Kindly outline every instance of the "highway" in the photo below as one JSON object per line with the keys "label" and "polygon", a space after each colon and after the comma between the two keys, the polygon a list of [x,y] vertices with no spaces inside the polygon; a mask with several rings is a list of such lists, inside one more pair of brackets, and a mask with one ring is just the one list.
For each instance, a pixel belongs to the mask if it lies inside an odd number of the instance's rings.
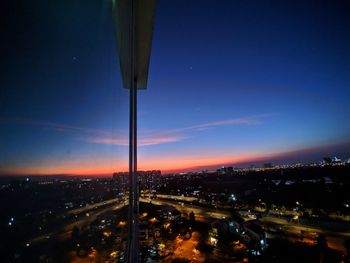
{"label": "highway", "polygon": [[195,197],[181,196],[171,195],[157,194],[157,198],[170,199],[177,201],[181,201],[192,202],[197,200],[199,198]]}
{"label": "highway", "polygon": [[93,204],[91,204],[81,207],[69,210],[68,212],[67,210],[67,214],[79,214],[85,212],[102,207],[102,206],[111,205],[115,204],[118,200],[117,198],[112,198],[114,199],[111,199],[100,202]]}
{"label": "highway", "polygon": [[208,222],[209,221],[214,221],[218,219],[227,218],[230,214],[230,213],[226,211],[218,211],[214,209],[206,208],[201,207],[187,204],[182,205],[182,203],[181,202],[165,200],[157,199],[152,199],[152,200],[144,198],[140,198],[140,202],[151,203],[155,205],[166,205],[175,207],[178,210],[183,214],[188,214],[192,212],[193,211],[197,219],[195,220]]}
{"label": "highway", "polygon": [[[343,253],[345,252],[345,248],[343,244],[345,238],[350,237],[350,232],[340,232],[330,231],[317,227],[311,227],[287,221],[286,219],[269,216],[261,218],[261,221],[269,228],[266,230],[280,229],[280,233],[273,233],[273,231],[268,231],[268,237],[274,238],[281,237],[281,232],[284,237],[293,242],[300,242],[300,236],[303,232],[303,242],[306,243],[313,244],[315,235],[321,233],[325,235],[327,239],[329,247]],[[129,204],[126,202],[115,205],[116,199],[111,199],[105,201],[84,207],[71,210],[66,213],[69,214],[75,214],[88,213],[90,216],[82,215],[76,222],[71,222],[65,225],[58,231],[41,235],[29,241],[30,244],[42,241],[50,237],[58,237],[62,239],[69,238],[72,230],[75,226],[80,227],[91,223],[100,215],[111,210],[118,210]],[[222,211],[198,206],[183,202],[191,202],[196,198],[168,195],[158,195],[158,197],[163,199],[152,199],[140,197],[140,202],[151,203],[155,205],[164,205],[173,206],[183,214],[195,213],[196,220],[203,222],[212,222],[218,219],[226,218],[230,216],[229,211]],[[167,200],[172,198],[174,201]],[[249,220],[247,217],[245,220]]]}
{"label": "highway", "polygon": [[[124,202],[119,204],[115,204],[116,199],[109,199],[111,200],[101,202],[94,205],[88,206],[89,208],[88,210],[87,207],[81,208],[82,210],[75,209],[74,215],[79,210],[79,214],[86,211],[86,214],[81,216],[76,221],[67,223],[63,226],[57,231],[47,233],[37,236],[26,243],[30,244],[36,244],[51,238],[68,239],[71,235],[72,229],[75,227],[80,227],[85,226],[96,220],[96,218],[102,214],[112,210],[116,211],[119,210],[128,204],[128,202]],[[95,207],[98,207],[107,205],[109,206],[99,209]],[[73,214],[72,210],[67,213]]]}
{"label": "highway", "polygon": [[[265,223],[272,224],[278,227],[281,227],[281,231],[286,234],[286,238],[292,241],[300,241],[301,233],[304,239],[303,242],[313,244],[316,234],[322,234],[326,237],[328,245],[331,248],[339,251],[345,254],[344,240],[350,236],[350,232],[338,232],[326,230],[321,228],[302,225],[301,224],[288,222],[286,219],[273,217],[264,217],[260,220]],[[271,238],[275,235],[271,234]]]}
{"label": "highway", "polygon": [[[314,244],[314,233],[325,235],[329,247],[345,254],[344,239],[350,236],[350,232],[338,232],[326,230],[318,227],[313,227],[302,225],[298,223],[289,222],[285,219],[268,216],[260,219],[263,222],[268,224],[265,225],[271,225],[274,229],[279,228],[283,233],[284,237],[293,242],[300,242],[300,236],[303,232],[303,242],[309,244]],[[197,206],[189,204],[184,204],[178,201],[173,201],[157,199],[151,199],[140,198],[140,201],[145,202],[150,202],[156,205],[168,205],[173,206],[182,213],[189,214],[192,210],[195,214],[196,220],[204,222],[211,222],[223,218],[229,217],[230,213],[227,211],[221,211]],[[268,234],[268,237],[274,238],[275,237],[279,237],[282,235],[276,234]],[[162,195],[165,199],[170,199],[170,196]],[[248,218],[243,218],[246,220],[252,220]],[[181,199],[184,201],[190,199]]]}

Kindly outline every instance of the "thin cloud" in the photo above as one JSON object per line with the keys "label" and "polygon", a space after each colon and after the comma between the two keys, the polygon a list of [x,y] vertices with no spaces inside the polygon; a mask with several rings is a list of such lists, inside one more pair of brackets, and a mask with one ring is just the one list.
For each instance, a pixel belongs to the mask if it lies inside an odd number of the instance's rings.
{"label": "thin cloud", "polygon": [[9,122],[12,122],[16,124],[26,125],[39,126],[55,130],[55,131],[64,132],[78,132],[89,133],[105,135],[111,135],[113,131],[109,130],[106,130],[90,128],[78,126],[69,125],[50,122],[41,121],[37,121],[21,119],[14,119]]}
{"label": "thin cloud", "polygon": [[203,131],[222,126],[228,126],[249,125],[256,125],[263,124],[263,120],[261,119],[271,116],[275,114],[262,114],[260,115],[250,117],[234,118],[222,120],[215,121],[202,124],[199,124],[185,127],[176,129],[165,130],[160,133],[163,134],[168,134],[185,132],[198,131]]}
{"label": "thin cloud", "polygon": [[[142,135],[140,137],[138,146],[149,146],[182,141],[189,138],[189,133],[198,132],[202,132],[211,129],[226,126],[256,125],[263,124],[263,118],[268,117],[275,114],[264,114],[260,115],[248,117],[236,118],[214,121],[175,129],[151,131],[141,131]],[[15,123],[25,125],[32,125],[45,127],[56,131],[63,132],[80,133],[80,137],[75,137],[74,139],[90,143],[123,146],[129,146],[128,138],[120,134],[125,134],[126,130],[105,130],[85,127],[49,122],[17,119],[12,121]]]}
{"label": "thin cloud", "polygon": [[[199,132],[222,126],[245,125],[257,125],[263,123],[262,118],[266,115],[260,115],[255,117],[239,118],[235,118],[205,123],[176,129],[172,129],[159,131],[154,131],[142,132],[146,135],[140,137],[138,146],[146,146],[162,144],[175,142],[182,141],[191,137],[186,133],[195,132]],[[111,137],[92,137],[80,138],[80,139],[90,143],[105,144],[123,146],[128,146],[129,142],[127,138],[123,138],[115,136]]]}
{"label": "thin cloud", "polygon": [[243,125],[253,125],[262,124],[262,121],[256,118],[236,118],[234,119],[221,120],[219,121],[211,122],[203,124],[191,126],[183,129],[187,130],[195,130],[199,131],[221,126]]}
{"label": "thin cloud", "polygon": [[188,137],[179,135],[179,136],[166,137],[142,138],[141,136],[140,141],[140,146],[145,146],[161,144],[175,142],[181,141],[187,139]]}
{"label": "thin cloud", "polygon": [[[174,142],[181,141],[187,138],[183,136],[165,136],[163,137],[140,137],[139,140],[138,146],[146,146],[155,145]],[[80,139],[90,143],[104,144],[113,145],[124,146],[128,146],[130,141],[126,138],[104,138],[92,137],[88,137],[86,138],[82,138]]]}

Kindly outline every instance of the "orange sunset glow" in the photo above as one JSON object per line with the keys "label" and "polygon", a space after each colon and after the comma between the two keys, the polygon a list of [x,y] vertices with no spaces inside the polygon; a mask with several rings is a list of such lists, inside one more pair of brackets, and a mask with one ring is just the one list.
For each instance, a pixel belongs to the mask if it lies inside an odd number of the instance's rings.
{"label": "orange sunset glow", "polygon": [[[153,170],[158,169],[165,173],[170,173],[186,171],[199,171],[199,170],[218,167],[224,165],[237,165],[258,162],[268,161],[275,158],[292,154],[293,155],[316,150],[319,148],[302,149],[292,152],[254,152],[238,154],[229,154],[225,153],[219,154],[210,154],[210,151],[203,153],[177,155],[159,156],[157,158],[145,155],[139,155],[138,170]],[[84,160],[79,158],[67,160],[32,163],[27,165],[21,164],[6,167],[6,169],[2,169],[3,173],[22,175],[28,174],[35,175],[63,174],[74,175],[103,176],[109,176],[115,172],[128,171],[128,158],[119,158],[103,160],[95,156],[92,157],[88,157]]]}
{"label": "orange sunset glow", "polygon": [[[49,162],[35,163],[25,166],[18,165],[9,167],[8,171],[14,174],[60,174],[83,175],[110,175],[114,172],[123,171],[128,171],[128,159],[102,161],[86,160],[77,160],[62,162]],[[163,173],[178,172],[189,170],[199,170],[203,166],[209,166],[247,162],[253,159],[256,160],[263,157],[259,155],[246,154],[238,156],[212,156],[204,154],[203,155],[191,156],[173,156],[158,158],[149,158],[141,156],[138,167],[139,170],[145,170],[160,169]]]}

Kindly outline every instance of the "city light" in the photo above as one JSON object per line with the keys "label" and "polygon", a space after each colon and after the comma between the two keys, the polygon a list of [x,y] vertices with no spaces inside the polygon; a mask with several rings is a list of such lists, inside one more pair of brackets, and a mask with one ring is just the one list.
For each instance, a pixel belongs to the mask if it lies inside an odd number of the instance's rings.
{"label": "city light", "polygon": [[1,262],[113,263],[234,262],[350,262],[350,102],[350,30],[349,1],[204,1],[109,0],[103,1],[7,1],[2,7],[2,76],[0,80],[0,179],[1,231],[0,238]]}

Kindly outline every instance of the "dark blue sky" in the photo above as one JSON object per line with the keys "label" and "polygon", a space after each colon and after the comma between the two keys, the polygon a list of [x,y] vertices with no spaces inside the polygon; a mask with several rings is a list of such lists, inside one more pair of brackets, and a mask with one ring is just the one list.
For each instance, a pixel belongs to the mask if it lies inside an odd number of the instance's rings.
{"label": "dark blue sky", "polygon": [[[279,160],[289,152],[298,153],[301,162],[315,160],[327,154],[339,154],[343,157],[350,157],[349,141],[350,129],[350,87],[350,6],[348,1],[177,1],[158,0],[149,77],[148,89],[139,93],[139,105],[140,167],[168,170],[227,163],[252,162],[262,159]],[[127,168],[128,91],[122,88],[115,45],[109,1],[37,1],[10,1],[2,7],[3,40],[1,44],[0,151],[0,168],[3,173],[108,173]],[[310,154],[300,155],[300,150]]]}

